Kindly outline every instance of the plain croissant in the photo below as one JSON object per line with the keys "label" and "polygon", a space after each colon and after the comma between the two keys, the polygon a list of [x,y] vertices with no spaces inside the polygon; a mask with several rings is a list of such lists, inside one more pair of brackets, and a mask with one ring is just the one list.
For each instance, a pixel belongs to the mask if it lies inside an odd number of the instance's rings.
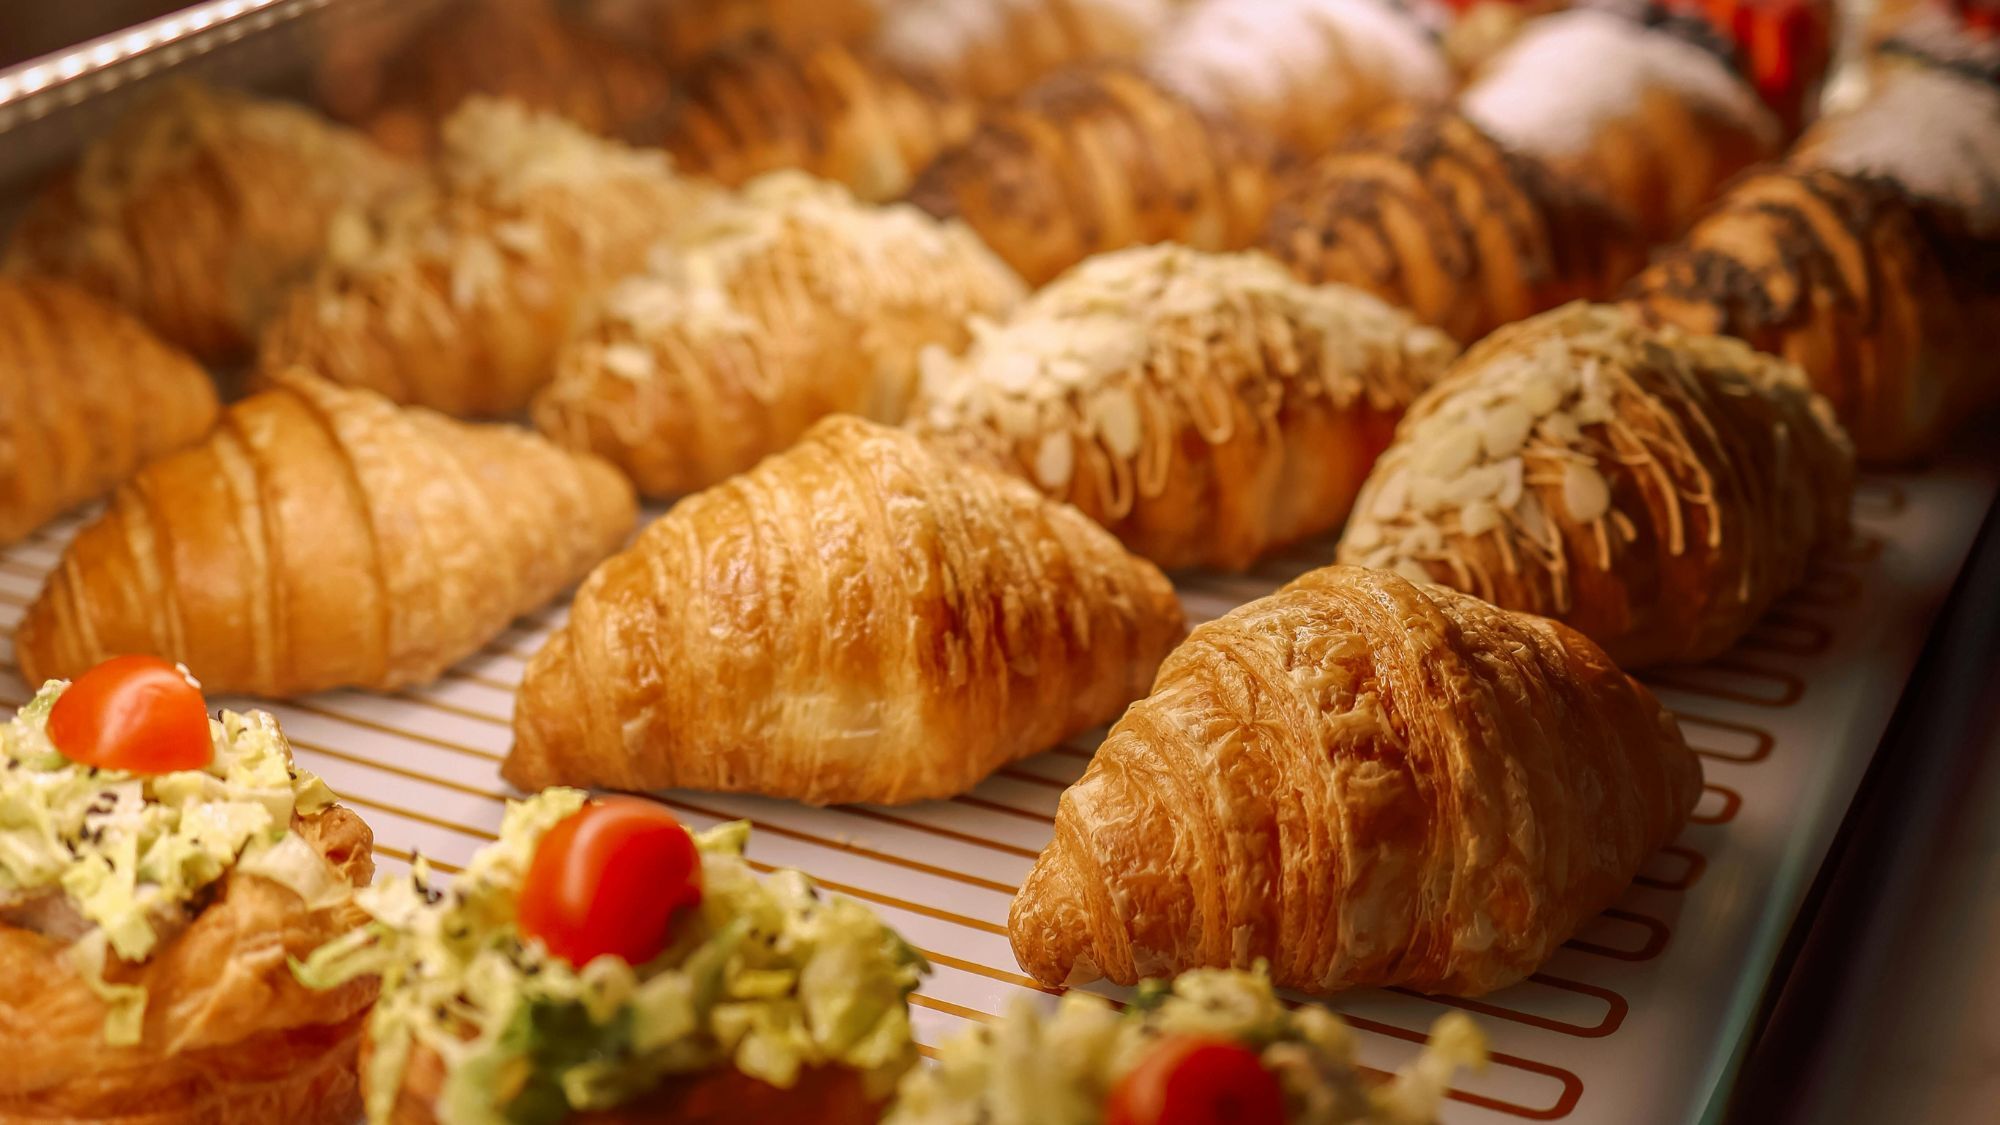
{"label": "plain croissant", "polygon": [[1338,526],[1405,408],[1442,373],[1459,349],[1446,335],[1356,289],[1302,284],[1261,253],[1205,253],[1168,244],[1094,256],[1039,291],[1004,325],[982,333],[969,352],[953,360],[938,349],[926,360],[926,396],[912,416],[921,433],[1007,468],[1105,524],[1133,551],[1169,569],[1200,565],[1242,570],[1273,548]]}
{"label": "plain croissant", "polygon": [[817,803],[899,803],[962,793],[997,768],[1112,718],[1144,688],[1183,630],[1183,613],[1167,579],[1086,517],[995,471],[941,457],[904,431],[843,415],[822,422],[796,447],[681,503],[585,581],[566,621],[531,661],[517,698],[514,745],[502,774],[525,791],[557,783],[644,789],[675,787],[756,792]]}
{"label": "plain croissant", "polygon": [[1645,247],[1629,217],[1597,195],[1566,182],[1529,155],[1512,152],[1456,113],[1413,114],[1308,164],[1277,203],[1258,245],[1308,281],[1341,283],[1364,289],[1465,341],[1477,340],[1497,327],[1575,299],[1605,299],[1645,263]]}
{"label": "plain croissant", "polygon": [[1813,393],[1798,368],[1732,339],[1649,329],[1624,309],[1577,303],[1503,329],[1466,353],[1445,379],[1412,407],[1361,493],[1339,547],[1339,559],[1463,589],[1502,607],[1560,619],[1589,636],[1625,667],[1704,659],[1728,649],[1778,597],[1803,579],[1813,550],[1845,535],[1853,485],[1853,452],[1825,399]]}
{"label": "plain croissant", "polygon": [[213,426],[218,410],[215,390],[208,377],[191,359],[163,343],[133,317],[61,281],[0,277],[0,411],[0,546],[18,540],[67,509],[104,493],[152,458],[197,441]]}
{"label": "plain croissant", "polygon": [[981,100],[1012,96],[1058,68],[1109,59],[1134,60],[1175,17],[1178,0],[928,0],[889,5],[871,42],[889,63]]}
{"label": "plain croissant", "polygon": [[303,107],[175,81],[87,147],[78,164],[37,199],[16,229],[3,264],[8,272],[61,277],[133,311],[163,338],[210,363],[231,363],[243,357],[279,292],[309,271],[326,247],[331,220],[342,208],[369,203],[407,186],[412,173],[356,133],[332,124]]}
{"label": "plain croissant", "polygon": [[511,416],[525,409],[533,393],[551,377],[558,349],[592,299],[644,264],[650,248],[713,199],[715,190],[676,175],[664,157],[595,138],[553,117],[533,115],[510,103],[477,100],[448,121],[438,187],[379,215],[373,229],[356,216],[332,260],[290,298],[261,341],[259,371],[267,376],[301,366],[342,384],[369,388],[398,402],[420,404],[458,416]]}
{"label": "plain croissant", "polygon": [[1015,899],[1008,926],[1022,968],[1048,984],[1078,984],[1101,976],[1122,984],[1199,967],[1244,967],[1267,960],[1274,983],[1315,993],[1391,984],[1456,996],[1486,993],[1530,975],[1587,919],[1616,900],[1649,854],[1674,837],[1701,791],[1701,770],[1670,714],[1585,638],[1568,627],[1378,571],[1332,566],[1199,627],[1164,664],[1151,695],[1131,707],[1060,802],[1053,837]]}
{"label": "plain croissant", "polygon": [[987,108],[976,131],[962,144],[945,152],[919,176],[908,198],[935,216],[962,219],[1031,284],[1040,284],[1094,252],[1171,240],[1202,249],[1241,249],[1249,243],[1267,214],[1274,185],[1269,152],[1246,128],[1207,118],[1178,96],[1133,69],[1105,66],[1056,73],[1016,98]]}
{"label": "plain croissant", "polygon": [[498,633],[513,619],[546,603],[622,542],[636,518],[632,493],[616,471],[595,459],[566,453],[519,429],[463,424],[425,410],[398,408],[377,396],[295,374],[230,408],[209,441],[148,466],[113,495],[106,513],[72,540],[14,637],[25,679],[71,678],[113,654],[150,653],[185,664],[211,692],[288,696],[339,686],[393,689],[430,680]]}
{"label": "plain croissant", "polygon": [[1003,314],[1023,293],[1020,280],[961,224],[939,222],[907,205],[862,206],[837,185],[789,171],[754,180],[730,206],[715,207],[646,273],[623,282],[608,295],[602,314],[563,349],[554,381],[534,401],[536,426],[563,445],[597,452],[625,470],[645,495],[668,496],[704,488],[794,443],[818,418],[849,412],[900,423],[916,390],[919,354],[927,344],[961,348],[968,338],[967,316]]}

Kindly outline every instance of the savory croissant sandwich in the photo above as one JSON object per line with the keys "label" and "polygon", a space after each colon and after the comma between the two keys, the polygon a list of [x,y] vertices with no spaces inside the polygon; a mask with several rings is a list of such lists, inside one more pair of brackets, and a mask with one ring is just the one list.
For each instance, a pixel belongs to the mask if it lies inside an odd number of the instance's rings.
{"label": "savory croissant sandwich", "polygon": [[879,55],[894,66],[923,75],[981,101],[1017,94],[1045,75],[1066,66],[1109,59],[1134,60],[1175,17],[1179,0],[931,0],[889,4],[872,39]]}
{"label": "savory croissant sandwich", "polygon": [[906,999],[928,967],[917,952],[865,907],[847,898],[827,896],[798,871],[780,870],[760,880],[742,854],[749,826],[735,821],[692,836],[662,806],[631,796],[592,801],[579,789],[552,789],[508,806],[498,841],[482,849],[446,887],[431,887],[427,864],[358,896],[373,922],[311,955],[296,971],[312,987],[335,988],[380,974],[383,992],[367,1022],[362,1082],[371,1125],[453,1125],[784,1122],[802,1125],[872,1125],[895,1082],[916,1060]]}
{"label": "savory croissant sandwich", "polygon": [[643,266],[649,250],[713,198],[716,190],[676,175],[664,156],[597,139],[553,117],[534,115],[510,103],[476,100],[446,123],[446,150],[438,161],[439,184],[369,218],[350,212],[328,263],[290,297],[260,342],[259,370],[266,377],[300,365],[343,384],[370,388],[396,401],[424,405],[458,416],[516,415],[552,373],[556,352],[585,307],[614,282]]}
{"label": "savory croissant sandwich", "polygon": [[1122,1012],[1095,995],[1069,991],[1052,1012],[1022,995],[1003,1017],[942,1043],[934,1067],[914,1068],[904,1078],[884,1125],[983,1125],[988,1122],[1093,1125],[1430,1125],[1456,1069],[1484,1067],[1485,1041],[1470,1018],[1456,1011],[1439,1018],[1419,1058],[1387,1081],[1376,1079],[1358,1062],[1355,1035],[1335,1012],[1315,1005],[1289,1006],[1276,995],[1264,969],[1250,970],[1194,970],[1170,980],[1148,980]]}
{"label": "savory croissant sandwich", "polygon": [[1584,636],[1557,622],[1500,609],[1447,587],[1413,584],[1390,572],[1331,566],[1199,627],[1165,662],[1151,695],[1129,709],[1059,804],[1054,836],[1016,897],[1008,926],[1022,968],[1047,984],[1076,984],[1100,977],[1122,984],[1199,967],[1244,967],[1266,959],[1275,984],[1317,993],[1371,985],[1458,995],[1484,994],[1529,976],[1585,921],[1617,899],[1647,857],[1677,833],[1701,791],[1701,768],[1669,713]]}
{"label": "savory croissant sandwich", "polygon": [[1346,139],[1387,106],[1441,104],[1451,93],[1456,82],[1439,40],[1412,7],[1393,0],[1194,0],[1147,56],[1146,67],[1157,80],[1212,116],[1232,120],[1270,135],[1289,152],[1311,157]]}
{"label": "savory croissant sandwich", "polygon": [[679,72],[660,141],[682,168],[733,186],[775,169],[796,168],[846,185],[864,200],[879,201],[901,196],[917,173],[939,152],[970,134],[977,118],[974,104],[946,85],[887,64],[863,50],[827,40],[788,48],[764,35],[720,46]]}
{"label": "savory croissant sandwich", "polygon": [[1365,486],[1340,544],[1339,559],[1465,590],[1505,608],[1557,618],[1592,638],[1625,667],[1704,659],[1728,649],[1776,599],[1803,579],[1814,549],[1845,536],[1853,483],[1853,451],[1830,409],[1795,366],[1732,339],[1648,328],[1626,309],[1577,303],[1503,329],[1466,353],[1448,375],[1411,409]]}
{"label": "savory croissant sandwich", "polygon": [[1183,630],[1183,612],[1167,579],[1083,514],[991,469],[945,459],[910,434],[848,415],[822,421],[800,443],[743,474],[681,502],[583,583],[567,619],[530,663],[516,700],[515,743],[502,774],[523,790],[558,782],[645,790],[675,787],[766,793],[812,803],[901,803],[962,793],[997,768],[1109,720],[1140,693]]}
{"label": "savory croissant sandwich", "polygon": [[968,340],[967,317],[1001,315],[1021,297],[1021,281],[961,224],[940,222],[906,204],[863,206],[838,185],[794,172],[778,172],[754,181],[727,205],[711,208],[644,272],[619,284],[558,358],[555,378],[533,402],[536,425],[560,444],[598,453],[622,468],[647,496],[668,496],[705,488],[790,445],[825,415],[843,412],[899,423],[916,391],[919,355],[928,344],[957,350]]}
{"label": "savory croissant sandwich", "polygon": [[407,185],[411,172],[357,134],[326,121],[304,107],[176,81],[158,92],[86,148],[79,162],[38,198],[16,228],[3,263],[8,272],[61,277],[133,311],[163,338],[212,364],[240,359],[283,289],[311,269],[325,249],[334,215],[349,205],[365,205]]}
{"label": "savory croissant sandwich", "polygon": [[325,992],[296,983],[285,964],[366,923],[352,895],[372,877],[371,834],[314,776],[296,765],[275,720],[264,712],[209,714],[201,691],[182,669],[145,657],[122,657],[84,672],[74,683],[51,681],[0,730],[0,805],[7,809],[0,882],[0,1121],[144,1122],[148,1125],[348,1125],[358,1113],[357,1044],[377,982],[361,975]]}
{"label": "savory croissant sandwich", "polygon": [[1266,216],[1274,184],[1270,158],[1259,138],[1245,127],[1210,119],[1180,97],[1137,71],[1110,65],[1057,73],[1012,100],[989,107],[970,138],[944,153],[918,176],[908,198],[938,217],[962,219],[1031,284],[1041,284],[1093,252],[1171,240],[1206,250],[1246,247]]}
{"label": "savory croissant sandwich", "polygon": [[0,278],[0,457],[0,546],[19,540],[67,509],[103,494],[148,460],[199,440],[213,426],[218,412],[216,392],[206,373],[185,355],[164,344],[131,315],[63,282],[45,278]]}
{"label": "savory croissant sandwich", "polygon": [[911,417],[920,434],[1021,475],[1055,499],[1070,501],[1114,532],[1131,550],[1169,569],[1197,565],[1243,570],[1269,550],[1338,526],[1404,409],[1442,373],[1459,349],[1446,335],[1354,288],[1305,285],[1261,253],[1210,253],[1164,244],[1094,256],[1040,290],[1001,326],[979,331],[972,349],[955,360],[939,348],[926,355],[926,393]]}
{"label": "savory croissant sandwich", "polygon": [[184,663],[219,692],[281,697],[346,685],[388,690],[428,681],[574,582],[624,540],[636,516],[631,489],[612,467],[510,427],[470,425],[300,375],[231,406],[208,441],[148,465],[114,493],[103,516],[77,534],[15,632],[16,655],[28,679],[73,675],[113,653],[150,653]]}

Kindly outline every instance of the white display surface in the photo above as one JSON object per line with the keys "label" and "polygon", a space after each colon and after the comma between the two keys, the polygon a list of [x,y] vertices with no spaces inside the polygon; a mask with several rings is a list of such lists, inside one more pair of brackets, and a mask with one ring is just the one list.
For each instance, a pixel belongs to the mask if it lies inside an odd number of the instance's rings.
{"label": "white display surface", "polygon": [[[1689,829],[1647,865],[1637,885],[1526,983],[1475,1002],[1438,1001],[1393,990],[1349,993],[1333,1003],[1361,1029],[1363,1061],[1386,1070],[1402,1063],[1447,1002],[1472,1011],[1493,1043],[1493,1066],[1460,1082],[1443,1120],[1467,1124],[1517,1118],[1631,1125],[1697,1121],[1715,1110],[1782,942],[1902,693],[1930,625],[1996,492],[1989,474],[1941,473],[1868,479],[1856,504],[1856,540],[1832,556],[1733,653],[1704,665],[1647,676],[1702,754],[1708,784]],[[1095,735],[1003,770],[963,798],[906,807],[815,809],[762,798],[674,792],[665,799],[693,827],[742,816],[753,820],[752,861],[803,868],[830,889],[867,900],[929,956],[936,970],[914,999],[917,1034],[929,1044],[1038,991],[1018,970],[1004,932],[1009,899],[1048,837],[1060,790],[1085,769]],[[543,634],[563,617],[556,609],[523,621],[429,689],[391,697],[339,692],[274,706],[299,755],[374,827],[380,873],[401,874],[416,851],[450,871],[494,835],[508,789],[497,772],[508,745],[513,688]],[[1218,615],[1331,556],[1330,544],[1317,544],[1242,577],[1189,576],[1179,587],[1194,622]],[[0,554],[0,628],[11,630],[78,523],[68,520]],[[0,701],[15,707],[30,694],[11,666],[12,644],[0,642]]]}

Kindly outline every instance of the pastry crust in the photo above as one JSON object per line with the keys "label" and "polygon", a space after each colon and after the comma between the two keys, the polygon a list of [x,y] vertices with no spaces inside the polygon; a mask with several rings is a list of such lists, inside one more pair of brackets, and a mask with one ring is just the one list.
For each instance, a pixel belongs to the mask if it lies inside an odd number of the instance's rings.
{"label": "pastry crust", "polygon": [[1242,571],[1275,547],[1337,527],[1404,409],[1440,375],[1459,349],[1442,333],[1352,287],[1304,285],[1261,253],[1205,253],[1167,244],[1094,256],[1038,292],[1003,326],[983,333],[968,353],[953,360],[938,350],[927,358],[926,396],[913,414],[913,424],[930,439],[991,461],[1100,521],[1135,552],[1169,569],[1201,565]]}
{"label": "pastry crust", "polygon": [[[0,924],[0,1052],[0,1123],[115,1122],[122,1125],[261,1125],[276,1121],[346,1125],[361,1113],[355,1054],[377,983],[368,977],[322,993],[297,983],[287,963],[367,922],[367,915],[351,902],[309,911],[293,890],[259,876],[226,875],[217,896],[188,926],[138,966],[108,960],[106,978],[149,990],[143,1037],[137,1045],[113,1047],[102,1042],[105,1007],[69,964],[67,946],[34,932]],[[294,828],[354,887],[366,886],[372,876],[371,834],[355,814],[338,806],[294,821]]]}
{"label": "pastry crust", "polygon": [[1020,280],[962,225],[940,223],[904,204],[874,207],[859,204],[839,186],[787,171],[755,180],[731,206],[716,208],[645,274],[626,280],[610,293],[599,316],[563,348],[555,379],[534,401],[535,425],[562,445],[597,453],[621,467],[648,496],[670,496],[707,487],[794,443],[817,419],[843,411],[900,423],[916,390],[919,353],[933,343],[956,351],[969,340],[966,317],[1002,315],[1023,293]]}
{"label": "pastry crust", "polygon": [[160,341],[134,317],[66,283],[45,278],[0,279],[0,411],[0,545],[16,541],[71,507],[101,495],[148,460],[196,441],[213,426],[218,410],[215,389],[204,372],[186,356]]}
{"label": "pastry crust", "polygon": [[1557,623],[1501,610],[1444,587],[1419,587],[1386,572],[1332,566],[1199,627],[1163,666],[1152,695],[1131,707],[1060,804],[1053,839],[1016,897],[1008,925],[1021,966],[1047,984],[1079,983],[1101,976],[1122,984],[1197,967],[1244,967],[1265,958],[1275,984],[1320,993],[1353,987],[1396,985],[1450,995],[1480,995],[1529,976],[1587,919],[1617,899],[1645,859],[1678,831],[1701,790],[1701,769],[1669,713],[1580,634]]}
{"label": "pastry crust", "polygon": [[1240,127],[1207,120],[1190,105],[1135,70],[1106,66],[1053,74],[1017,99],[987,108],[972,136],[925,168],[910,191],[910,200],[940,218],[961,218],[1030,283],[1039,285],[1094,252],[1171,240],[1202,249],[1238,249],[1247,245],[1266,216],[1273,187],[1269,153],[1258,139]]}
{"label": "pastry crust", "polygon": [[677,76],[675,99],[668,108],[661,142],[683,168],[734,187],[768,171],[793,167],[843,184],[864,200],[883,201],[904,193],[918,169],[970,132],[976,119],[973,104],[939,84],[902,71],[864,53],[828,40],[790,50],[764,35],[720,46]]}
{"label": "pastry crust", "polygon": [[818,804],[858,801],[900,803],[961,793],[998,767],[1108,720],[1145,689],[1155,666],[1182,633],[1182,611],[1166,578],[1082,515],[997,472],[941,458],[908,433],[841,415],[822,422],[792,449],[681,503],[585,581],[566,622],[531,661],[516,702],[514,746],[502,774],[525,791],[557,783],[640,789],[680,787],[766,793]]}
{"label": "pastry crust", "polygon": [[892,64],[984,101],[1015,95],[1048,74],[1064,67],[1104,60],[1134,61],[1176,16],[1177,0],[930,0],[924,3],[895,3],[884,16],[873,41],[881,56]]}
{"label": "pastry crust", "polygon": [[330,262],[288,298],[261,341],[258,372],[262,380],[297,366],[331,379],[462,417],[515,416],[552,374],[556,353],[583,309],[616,281],[642,267],[649,251],[713,198],[713,189],[678,176],[661,156],[594,138],[552,117],[535,116],[507,103],[474,101],[449,121],[438,187],[385,212],[374,230],[354,215]]}
{"label": "pastry crust", "polygon": [[521,615],[546,603],[622,542],[636,516],[631,490],[612,467],[511,428],[473,426],[302,376],[232,406],[209,441],[149,466],[114,494],[103,517],[76,535],[13,638],[28,682],[74,677],[112,654],[147,653],[185,664],[210,691],[280,697],[347,685],[388,690],[433,679]]}
{"label": "pastry crust", "polygon": [[1626,309],[1577,303],[1501,330],[1466,353],[1448,376],[1412,408],[1362,491],[1339,548],[1339,559],[1463,589],[1505,608],[1561,619],[1590,637],[1624,667],[1704,659],[1728,649],[1777,598],[1803,579],[1814,549],[1845,536],[1853,485],[1853,450],[1828,406],[1796,367],[1733,339],[1648,329]]}
{"label": "pastry crust", "polygon": [[649,5],[653,39],[671,68],[679,69],[734,41],[765,35],[787,50],[797,51],[824,40],[858,45],[870,37],[888,10],[902,7],[901,0],[660,0]]}
{"label": "pastry crust", "polygon": [[411,173],[356,134],[295,105],[176,81],[87,147],[76,168],[62,175],[40,196],[16,228],[3,263],[7,272],[59,277],[133,311],[163,338],[214,364],[241,359],[281,291],[309,271],[324,249],[332,216],[346,206],[367,204],[407,185]]}
{"label": "pastry crust", "polygon": [[1374,135],[1311,162],[1276,206],[1259,244],[1309,282],[1338,282],[1366,290],[1465,341],[1477,340],[1495,328],[1574,299],[1604,299],[1644,265],[1645,246],[1629,217],[1600,197],[1562,179],[1533,157],[1510,151],[1459,114],[1403,115]]}

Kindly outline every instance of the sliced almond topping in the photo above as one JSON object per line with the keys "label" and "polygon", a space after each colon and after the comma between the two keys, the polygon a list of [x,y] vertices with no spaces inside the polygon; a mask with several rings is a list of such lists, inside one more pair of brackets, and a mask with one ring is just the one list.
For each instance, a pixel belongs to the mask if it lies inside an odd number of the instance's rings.
{"label": "sliced almond topping", "polygon": [[1396,518],[1405,510],[1409,496],[1409,474],[1406,469],[1398,468],[1385,480],[1375,496],[1371,508],[1372,514],[1378,519],[1387,520]]}
{"label": "sliced almond topping", "polygon": [[1383,532],[1381,526],[1372,520],[1364,519],[1357,519],[1350,522],[1343,536],[1342,545],[1358,551],[1371,551],[1383,542]]}
{"label": "sliced almond topping", "polygon": [[1393,568],[1394,573],[1415,584],[1428,585],[1433,583],[1430,573],[1424,565],[1410,558],[1404,557],[1397,559]]}
{"label": "sliced almond topping", "polygon": [[1490,409],[1483,420],[1481,438],[1486,458],[1491,461],[1501,461],[1514,455],[1520,450],[1533,426],[1534,418],[1524,406],[1517,402],[1503,402]]}
{"label": "sliced almond topping", "polygon": [[1108,389],[1092,398],[1090,408],[1091,420],[1097,434],[1115,456],[1128,459],[1136,455],[1141,447],[1141,421],[1138,406],[1130,389],[1120,387]]}
{"label": "sliced almond topping", "polygon": [[1064,489],[1070,481],[1075,468],[1075,452],[1073,440],[1069,432],[1057,431],[1045,435],[1039,445],[1035,458],[1034,469],[1037,481],[1047,490]]}
{"label": "sliced almond topping", "polygon": [[1475,536],[1482,535],[1498,526],[1501,519],[1499,509],[1488,500],[1475,500],[1462,508],[1459,514],[1460,533],[1467,536]]}
{"label": "sliced almond topping", "polygon": [[1562,488],[1564,505],[1571,518],[1581,523],[1589,523],[1600,519],[1610,507],[1610,494],[1608,486],[1603,477],[1593,468],[1571,462],[1565,464]]}

